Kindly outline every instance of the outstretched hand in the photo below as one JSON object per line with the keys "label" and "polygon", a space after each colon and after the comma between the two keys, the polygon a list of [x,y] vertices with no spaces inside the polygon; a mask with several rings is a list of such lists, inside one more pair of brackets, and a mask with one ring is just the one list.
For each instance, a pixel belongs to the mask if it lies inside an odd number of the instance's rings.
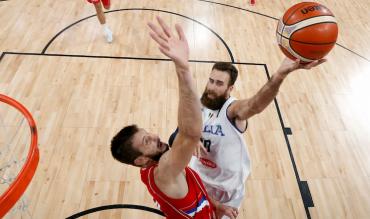
{"label": "outstretched hand", "polygon": [[326,59],[322,59],[318,60],[308,63],[300,63],[300,61],[301,60],[297,59],[294,61],[288,58],[285,58],[280,67],[278,71],[279,73],[287,75],[287,74],[298,69],[305,69],[307,70],[317,66],[327,61]]}
{"label": "outstretched hand", "polygon": [[157,16],[157,20],[159,24],[159,26],[149,22],[148,25],[151,29],[150,34],[151,38],[157,42],[159,46],[159,50],[165,55],[173,60],[177,67],[188,68],[189,50],[188,42],[181,26],[177,24],[175,26],[177,33],[178,37],[174,36],[174,35],[170,29],[166,24],[161,18]]}

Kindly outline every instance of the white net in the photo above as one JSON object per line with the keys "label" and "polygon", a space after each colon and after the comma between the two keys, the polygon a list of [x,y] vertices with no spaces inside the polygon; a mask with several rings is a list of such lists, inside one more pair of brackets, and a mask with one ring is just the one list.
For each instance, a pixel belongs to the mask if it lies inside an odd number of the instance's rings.
{"label": "white net", "polygon": [[[15,108],[5,103],[0,101],[0,194],[3,194],[10,186],[20,172],[27,158],[28,152],[30,148],[31,136],[29,124],[24,116]],[[6,215],[5,218],[30,218],[30,215],[28,211],[27,199],[24,194]]]}

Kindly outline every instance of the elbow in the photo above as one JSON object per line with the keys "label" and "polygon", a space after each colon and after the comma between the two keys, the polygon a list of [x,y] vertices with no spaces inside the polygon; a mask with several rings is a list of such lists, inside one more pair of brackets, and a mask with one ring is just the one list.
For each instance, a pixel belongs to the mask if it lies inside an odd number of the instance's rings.
{"label": "elbow", "polygon": [[255,107],[254,108],[250,108],[246,110],[242,111],[241,111],[237,114],[237,118],[241,120],[246,120],[253,116],[262,112],[263,110],[263,108],[259,108]]}
{"label": "elbow", "polygon": [[263,110],[263,108],[261,107],[253,107],[251,108],[250,108],[244,112],[242,112],[242,114],[243,116],[241,117],[246,118],[244,117],[248,118],[254,115],[261,113]]}
{"label": "elbow", "polygon": [[264,109],[265,107],[263,105],[256,102],[250,106],[249,111],[253,114],[257,114],[261,113]]}
{"label": "elbow", "polygon": [[256,108],[252,109],[252,111],[254,114],[258,114],[262,112],[264,109],[263,107],[254,107]]}

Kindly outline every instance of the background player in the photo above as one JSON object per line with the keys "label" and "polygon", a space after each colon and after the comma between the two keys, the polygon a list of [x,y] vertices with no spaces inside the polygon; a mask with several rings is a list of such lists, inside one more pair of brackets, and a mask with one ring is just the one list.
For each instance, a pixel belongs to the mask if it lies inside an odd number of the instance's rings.
{"label": "background player", "polygon": [[88,2],[93,4],[96,10],[97,16],[100,23],[102,25],[103,33],[108,43],[112,43],[113,39],[113,34],[111,30],[106,23],[106,19],[105,15],[103,11],[103,7],[108,10],[110,7],[110,0],[87,0]]}

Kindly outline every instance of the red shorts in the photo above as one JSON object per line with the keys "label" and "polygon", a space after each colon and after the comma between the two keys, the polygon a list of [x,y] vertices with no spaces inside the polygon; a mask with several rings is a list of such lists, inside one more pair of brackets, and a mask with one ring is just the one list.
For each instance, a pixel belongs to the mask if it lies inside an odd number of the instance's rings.
{"label": "red shorts", "polygon": [[110,6],[110,0],[86,0],[90,3],[97,4],[97,3],[102,2],[102,3],[104,7],[105,8],[109,8]]}

